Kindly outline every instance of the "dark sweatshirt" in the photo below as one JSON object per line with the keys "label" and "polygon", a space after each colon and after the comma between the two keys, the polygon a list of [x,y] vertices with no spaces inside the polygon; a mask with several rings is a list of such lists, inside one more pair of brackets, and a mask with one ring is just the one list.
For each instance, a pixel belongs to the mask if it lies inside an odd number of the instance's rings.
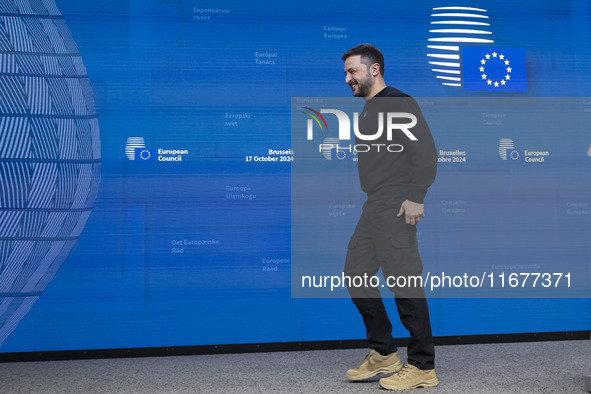
{"label": "dark sweatshirt", "polygon": [[[418,203],[423,203],[428,188],[435,180],[437,164],[437,151],[429,128],[416,101],[406,94],[394,88],[388,86],[366,102],[363,112],[359,116],[359,130],[362,135],[374,135],[378,129],[378,113],[383,112],[383,131],[380,138],[372,141],[359,139],[356,135],[356,144],[384,144],[378,153],[374,145],[369,152],[358,152],[358,164],[359,176],[362,190],[367,193],[369,201],[385,199],[406,199]],[[397,129],[392,132],[392,141],[387,141],[387,112],[402,112],[411,113],[417,117],[417,125],[408,129],[419,141],[412,141],[401,130]],[[386,146],[399,143],[403,148],[402,152],[397,153],[386,150]],[[394,118],[393,123],[405,124],[411,121],[405,118]],[[397,150],[395,145],[390,150]]]}

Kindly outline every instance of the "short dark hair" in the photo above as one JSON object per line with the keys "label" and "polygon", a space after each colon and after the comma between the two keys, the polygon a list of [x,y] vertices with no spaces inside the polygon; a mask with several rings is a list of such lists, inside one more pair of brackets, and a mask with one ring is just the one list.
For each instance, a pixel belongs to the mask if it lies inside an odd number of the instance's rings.
{"label": "short dark hair", "polygon": [[342,56],[342,60],[344,61],[351,56],[361,55],[361,62],[367,65],[368,69],[372,64],[378,63],[380,67],[380,72],[383,77],[384,73],[384,58],[382,53],[374,46],[370,44],[360,44],[350,49]]}

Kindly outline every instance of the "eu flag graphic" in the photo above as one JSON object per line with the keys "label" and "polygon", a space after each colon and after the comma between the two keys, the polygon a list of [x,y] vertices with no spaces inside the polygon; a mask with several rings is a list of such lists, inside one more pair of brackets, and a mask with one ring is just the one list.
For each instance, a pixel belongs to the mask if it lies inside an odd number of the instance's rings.
{"label": "eu flag graphic", "polygon": [[521,48],[487,47],[479,47],[465,46],[462,50],[464,81],[465,90],[470,91],[493,91],[506,92],[511,91],[515,92],[519,91],[522,92],[527,91],[527,86],[525,56],[525,50]]}
{"label": "eu flag graphic", "polygon": [[156,160],[156,149],[136,148],[135,151],[135,160],[138,161],[149,161]]}
{"label": "eu flag graphic", "polygon": [[524,155],[522,154],[525,153],[521,150],[511,149],[513,150],[507,150],[507,160],[510,161],[516,161],[523,160]]}
{"label": "eu flag graphic", "polygon": [[331,160],[353,160],[354,156],[354,154],[353,153],[346,150],[338,149],[334,148],[332,149],[331,150]]}

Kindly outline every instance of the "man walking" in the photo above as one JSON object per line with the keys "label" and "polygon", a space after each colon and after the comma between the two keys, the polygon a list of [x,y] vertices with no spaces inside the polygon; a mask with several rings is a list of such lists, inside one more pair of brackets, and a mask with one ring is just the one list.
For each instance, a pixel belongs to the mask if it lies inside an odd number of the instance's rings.
{"label": "man walking", "polygon": [[[358,153],[358,165],[361,188],[368,195],[362,213],[348,247],[344,273],[350,277],[367,275],[372,277],[381,268],[389,288],[394,292],[396,305],[402,324],[410,333],[407,364],[400,361],[392,335],[392,327],[378,289],[374,287],[349,287],[349,292],[364,321],[370,352],[358,367],[347,371],[348,378],[353,381],[364,380],[385,373],[394,373],[391,377],[379,379],[383,388],[394,390],[436,386],[438,382],[434,369],[434,347],[426,298],[421,284],[412,281],[422,274],[422,264],[417,245],[416,226],[424,216],[423,200],[436,175],[437,153],[431,133],[417,103],[409,96],[385,84],[383,54],[372,45],[363,44],[352,48],[343,55],[346,83],[351,87],[353,95],[364,98],[366,102],[362,113],[359,117],[359,132],[364,140],[356,133],[356,143],[372,142],[370,151]],[[406,128],[382,132],[385,123],[408,124]],[[397,146],[403,149],[385,149],[390,146]]]}

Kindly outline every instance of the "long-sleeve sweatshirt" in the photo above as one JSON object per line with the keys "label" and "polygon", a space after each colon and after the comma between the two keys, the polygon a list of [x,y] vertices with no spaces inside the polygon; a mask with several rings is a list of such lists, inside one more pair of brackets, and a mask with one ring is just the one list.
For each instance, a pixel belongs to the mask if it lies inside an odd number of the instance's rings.
{"label": "long-sleeve sweatshirt", "polygon": [[[359,149],[358,156],[358,166],[361,188],[368,196],[368,201],[386,199],[406,199],[418,203],[423,203],[428,187],[435,181],[437,164],[437,152],[431,132],[416,101],[408,95],[392,87],[388,86],[366,102],[363,112],[359,116],[359,132],[364,135],[374,135],[378,129],[378,116],[382,111],[383,121],[383,131],[381,137],[375,140],[367,140],[356,137],[356,144],[370,145],[371,149],[367,152],[361,152],[364,148]],[[414,142],[400,129],[392,130],[392,140],[387,139],[388,112],[410,113],[417,117],[417,125],[407,130],[418,139]],[[412,121],[408,118],[394,118],[393,123],[405,124]],[[402,146],[402,152],[391,152],[387,150],[388,145],[392,151],[401,150],[395,143]]]}

